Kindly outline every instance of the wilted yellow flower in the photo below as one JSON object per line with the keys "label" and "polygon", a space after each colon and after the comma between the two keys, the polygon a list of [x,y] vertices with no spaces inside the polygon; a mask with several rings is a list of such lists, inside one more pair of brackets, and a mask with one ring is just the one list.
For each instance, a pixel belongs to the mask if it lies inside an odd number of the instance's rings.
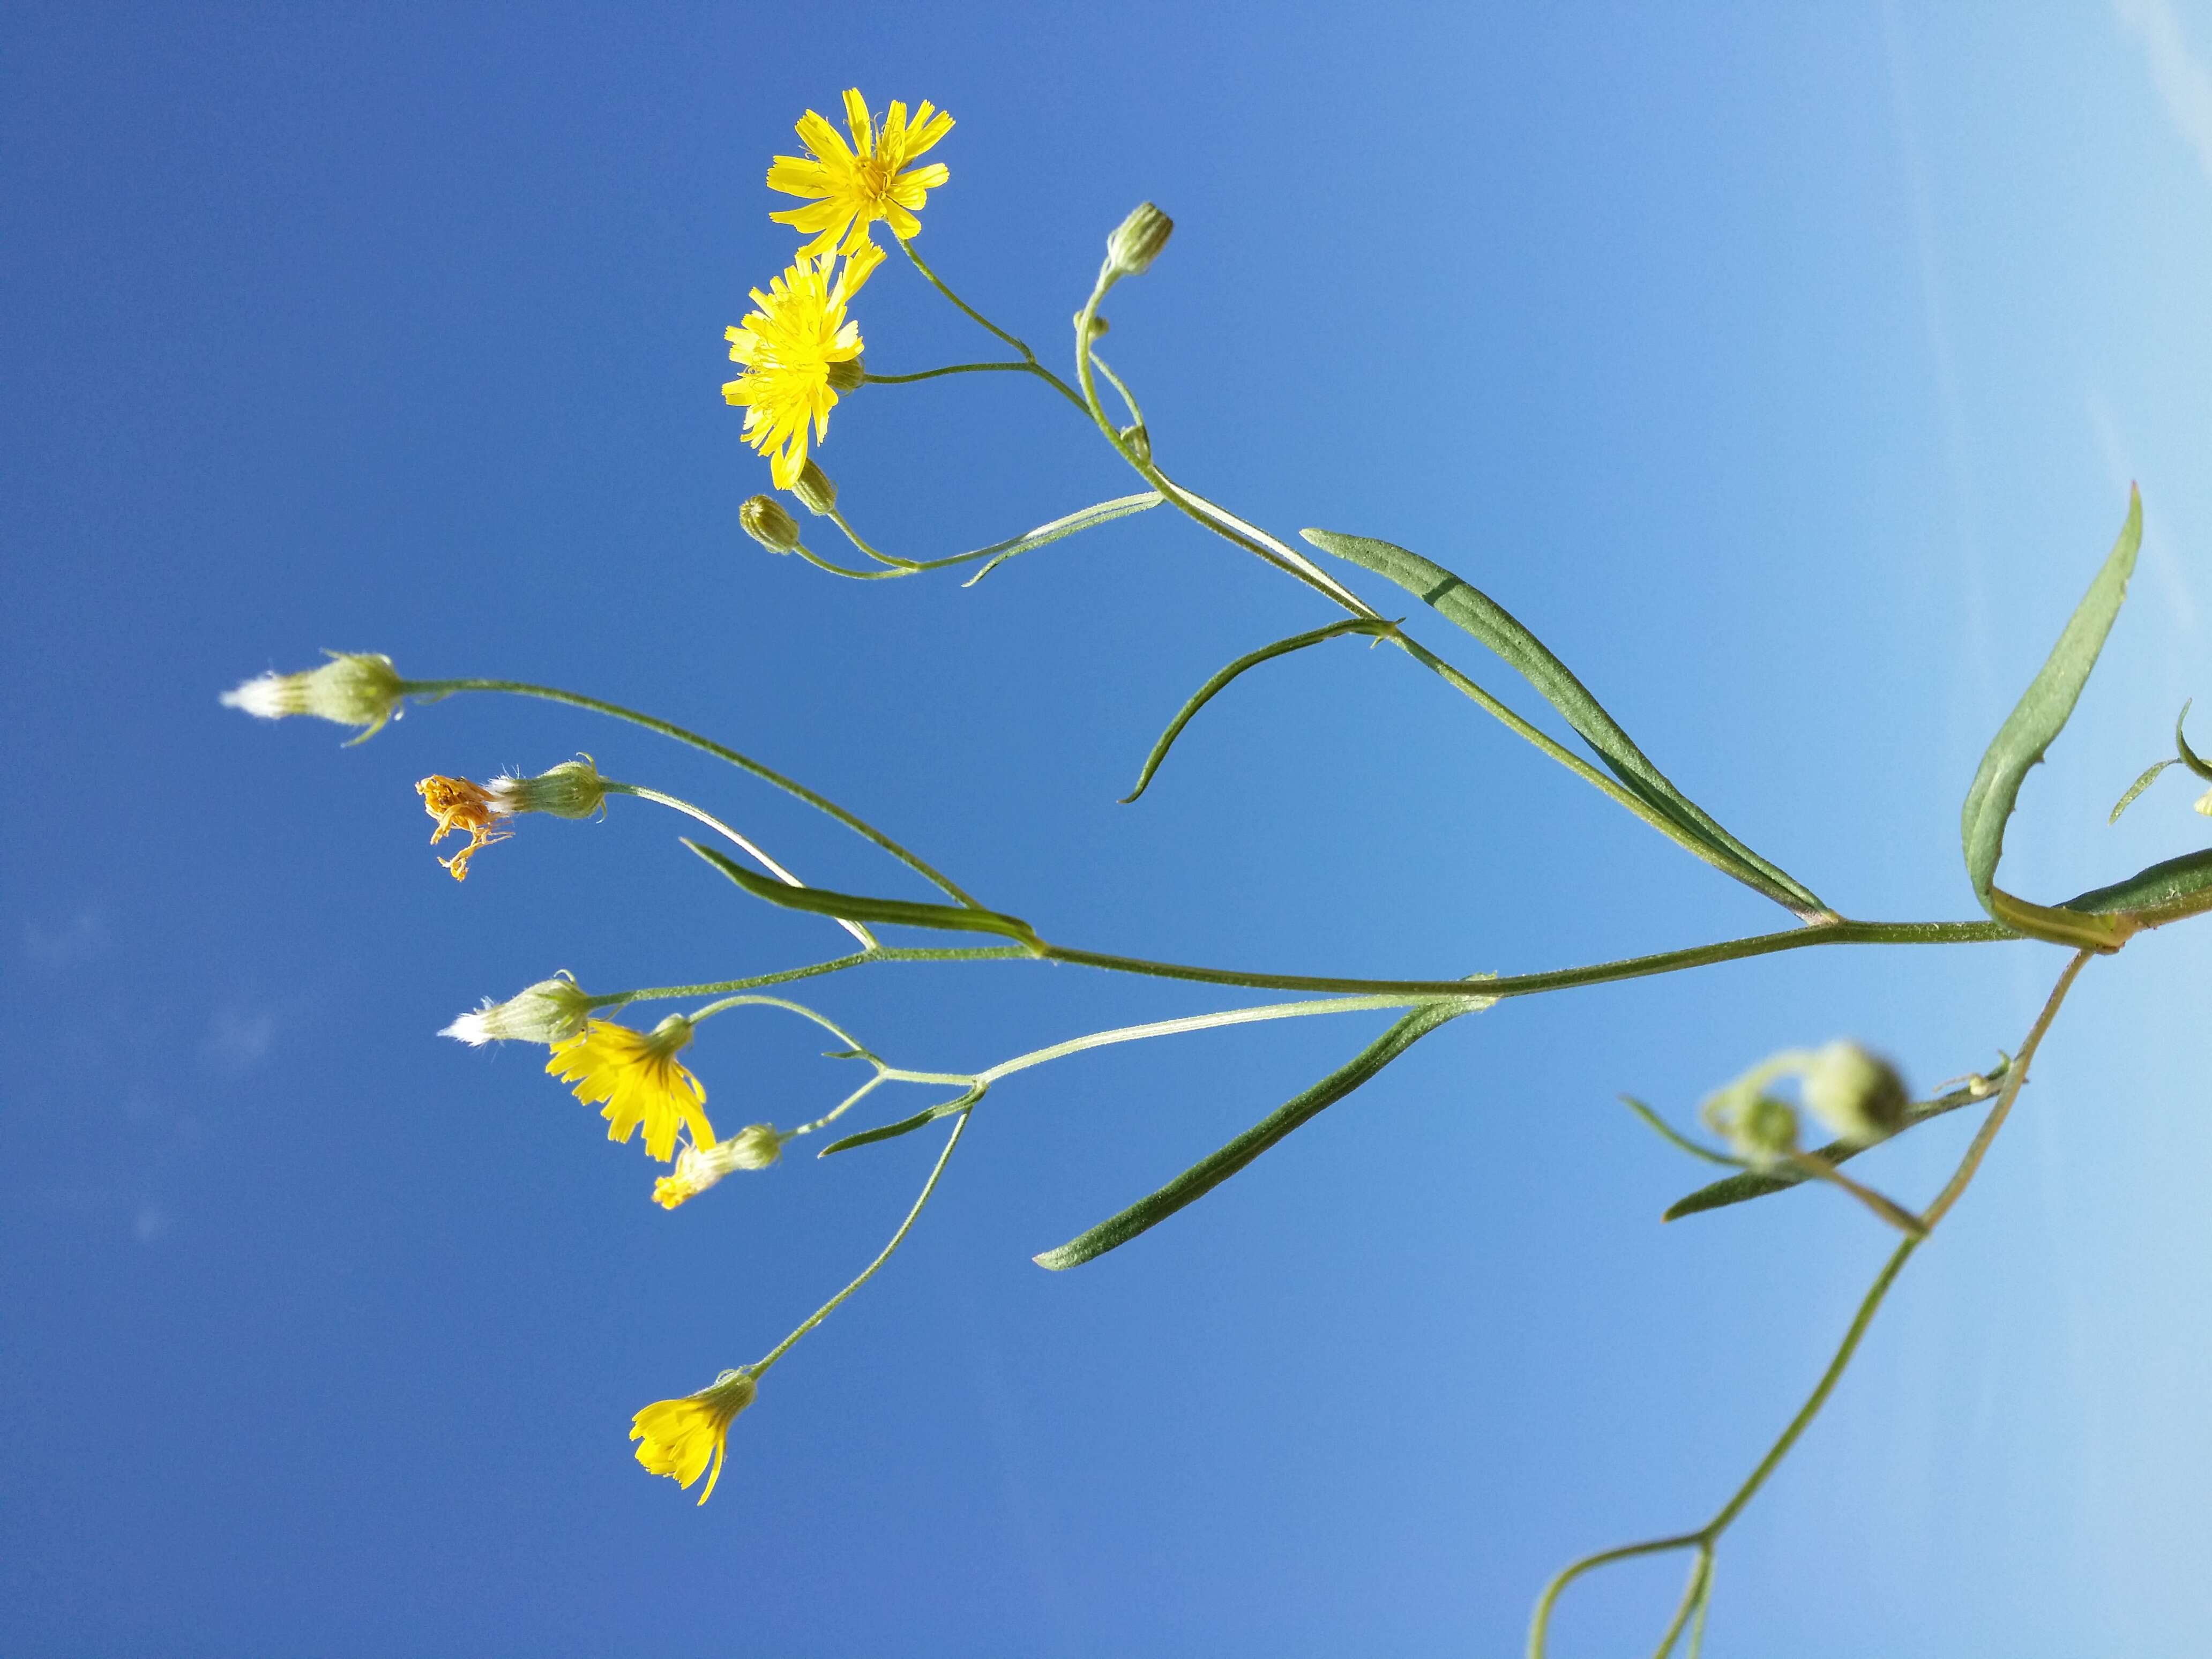
{"label": "wilted yellow flower", "polygon": [[705,1473],[708,1478],[698,1502],[702,1505],[714,1488],[723,1461],[729,1423],[757,1397],[754,1378],[738,1370],[726,1370],[707,1389],[684,1398],[656,1401],[634,1414],[631,1438],[639,1443],[635,1458],[648,1472],[672,1477],[686,1491]]}
{"label": "wilted yellow flower", "polygon": [[471,837],[469,844],[450,857],[439,860],[457,880],[465,880],[470,859],[483,848],[511,837],[510,833],[500,827],[508,821],[507,813],[489,790],[468,780],[434,775],[419,781],[416,787],[425,801],[425,811],[437,821],[430,842],[434,846],[449,833],[465,833]]}
{"label": "wilted yellow flower", "polygon": [[766,179],[772,190],[810,199],[805,205],[770,215],[773,220],[815,236],[799,256],[854,252],[872,245],[869,226],[883,220],[902,242],[918,234],[921,227],[914,214],[925,205],[927,190],[946,184],[950,172],[942,162],[909,168],[909,163],[936,144],[954,125],[952,118],[923,100],[909,123],[906,104],[894,100],[878,130],[859,89],[851,88],[842,94],[851,148],[830,121],[810,108],[796,125],[796,133],[811,153],[805,158],[776,156]]}
{"label": "wilted yellow flower", "polygon": [[682,1149],[671,1176],[657,1178],[652,1196],[654,1201],[670,1211],[715,1184],[735,1170],[756,1170],[769,1167],[780,1160],[784,1138],[771,1124],[753,1124],[720,1143],[691,1145]]}
{"label": "wilted yellow flower", "polygon": [[704,1087],[674,1056],[692,1042],[693,1024],[683,1015],[668,1016],[649,1034],[612,1022],[589,1018],[580,1034],[554,1044],[546,1071],[562,1080],[573,1083],[575,1097],[586,1104],[605,1103],[601,1115],[609,1121],[609,1139],[625,1143],[642,1123],[646,1149],[652,1158],[665,1162],[674,1158],[678,1126],[689,1129],[694,1145],[710,1146],[717,1139],[703,1109]]}
{"label": "wilted yellow flower", "polygon": [[803,256],[771,282],[769,292],[750,291],[757,309],[726,331],[731,358],[746,371],[721,388],[726,402],[746,409],[744,439],[761,454],[770,455],[774,483],[780,489],[793,488],[808,459],[810,422],[815,443],[825,439],[828,415],[840,395],[831,382],[830,366],[858,359],[864,347],[857,323],[845,318],[846,305],[882,257],[880,251],[865,243],[831,278],[834,255]]}

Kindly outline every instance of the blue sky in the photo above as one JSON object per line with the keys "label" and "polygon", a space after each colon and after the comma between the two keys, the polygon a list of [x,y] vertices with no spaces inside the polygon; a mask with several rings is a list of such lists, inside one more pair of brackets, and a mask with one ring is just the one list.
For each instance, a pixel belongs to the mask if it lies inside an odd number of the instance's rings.
{"label": "blue sky", "polygon": [[[840,584],[744,540],[736,509],[766,478],[720,398],[722,331],[790,252],[760,175],[805,106],[929,97],[957,117],[920,247],[977,305],[1059,359],[1109,228],[1146,197],[1178,221],[1160,264],[1112,297],[1113,345],[1171,470],[1261,523],[1385,536],[1457,568],[1542,634],[1691,795],[1851,915],[1968,916],[1956,811],[1975,761],[2143,488],[2142,571],[2081,714],[2024,793],[2007,884],[2055,899],[2202,842],[2181,781],[2103,821],[2204,678],[2212,494],[2212,9],[2124,0],[2051,8],[1228,6],[625,9],[16,7],[0,27],[0,425],[9,580],[0,655],[19,805],[0,824],[0,1650],[46,1654],[1507,1653],[1557,1565],[1708,1514],[1795,1408],[1886,1248],[1867,1218],[1817,1193],[1661,1229],[1657,1212],[1701,1177],[1613,1103],[1626,1090],[1676,1112],[1773,1048],[1855,1034],[1930,1085],[2016,1044],[2058,964],[2047,949],[1810,953],[1508,1006],[1455,1024],[1170,1225],[1075,1273],[1030,1265],[1340,1063],[1381,1022],[1312,1020],[1115,1049],[1026,1074],[993,1096],[908,1249],[769,1379],[704,1510],[629,1461],[629,1414],[761,1353],[879,1247],[927,1165],[920,1139],[733,1180],[672,1216],[646,1203],[651,1169],[520,1052],[470,1053],[434,1034],[459,1010],[566,966],[594,988],[730,975],[830,954],[835,930],[728,893],[642,805],[590,825],[530,823],[458,887],[435,866],[413,781],[568,757],[706,803],[821,884],[919,896],[864,844],[711,763],[587,715],[480,698],[418,708],[365,746],[219,709],[219,689],[331,647],[389,652],[407,673],[553,680],[708,731],[854,807],[1056,941],[1279,971],[1442,975],[1551,967],[1770,929],[1788,918],[1649,834],[1392,653],[1341,641],[1262,669],[1195,724],[1141,805],[1115,805],[1160,725],[1230,657],[1331,617],[1258,562],[1156,514],[1024,557],[982,583]],[[2178,1652],[2206,1626],[2208,1287],[2200,939],[2175,929],[2087,975],[1981,1182],[1904,1281],[1821,1425],[1723,1548],[1711,1654]],[[1091,433],[1039,387],[982,375],[855,396],[821,454],[864,531],[921,556],[982,544],[1131,486]],[[1090,1029],[1266,999],[995,965],[819,981],[812,1001],[902,1065],[965,1070]],[[731,1015],[696,1050],[720,1123],[812,1115],[845,1082],[796,1024]],[[890,373],[975,356],[987,343],[895,264],[864,295],[869,364]],[[1648,1650],[1680,1579],[1672,1562],[1589,1582],[1561,1614],[1559,1654]],[[1932,1194],[1970,1130],[1949,1123],[1867,1158],[1869,1179]],[[1504,691],[1507,678],[1433,620],[1421,636]]]}

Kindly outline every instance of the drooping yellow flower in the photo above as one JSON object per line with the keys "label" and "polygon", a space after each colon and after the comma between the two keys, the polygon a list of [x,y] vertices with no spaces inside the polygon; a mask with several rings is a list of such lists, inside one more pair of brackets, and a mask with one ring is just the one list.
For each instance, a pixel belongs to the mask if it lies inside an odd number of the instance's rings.
{"label": "drooping yellow flower", "polygon": [[735,1170],[759,1170],[778,1163],[785,1138],[770,1124],[753,1124],[719,1144],[696,1144],[683,1148],[671,1176],[657,1178],[652,1196],[663,1208],[672,1210],[714,1186]]}
{"label": "drooping yellow flower", "polygon": [[512,837],[502,827],[508,820],[508,812],[491,792],[469,780],[435,775],[420,781],[416,787],[424,799],[426,812],[437,822],[430,840],[434,847],[449,833],[465,833],[471,837],[469,844],[450,857],[439,860],[457,881],[465,879],[470,859],[483,848]]}
{"label": "drooping yellow flower", "polygon": [[588,1018],[580,1034],[554,1044],[546,1071],[563,1081],[574,1083],[575,1097],[587,1105],[605,1103],[601,1115],[609,1121],[609,1139],[625,1143],[642,1123],[646,1149],[652,1158],[666,1163],[675,1158],[678,1127],[688,1128],[694,1144],[711,1146],[717,1138],[703,1110],[705,1091],[696,1077],[674,1057],[692,1041],[693,1024],[681,1014],[670,1016],[647,1034],[615,1022]]}
{"label": "drooping yellow flower", "polygon": [[841,251],[850,254],[872,243],[868,227],[881,219],[902,242],[918,234],[921,226],[914,215],[925,205],[927,191],[947,183],[950,170],[941,162],[911,168],[908,164],[936,144],[955,125],[951,117],[923,100],[909,123],[906,105],[895,100],[878,129],[857,88],[842,94],[851,147],[827,119],[810,108],[796,125],[796,133],[811,153],[805,157],[775,156],[766,179],[772,190],[810,199],[805,205],[770,215],[773,220],[815,236],[799,257]]}
{"label": "drooping yellow flower", "polygon": [[773,479],[778,489],[794,487],[808,458],[809,441],[821,442],[841,388],[857,385],[863,343],[858,324],[844,315],[847,304],[883,257],[880,251],[865,243],[831,278],[834,255],[803,256],[771,282],[769,292],[750,291],[757,309],[726,331],[731,358],[746,371],[721,388],[727,404],[745,408],[744,439],[760,453],[770,456]]}
{"label": "drooping yellow flower", "polygon": [[703,1504],[714,1488],[724,1458],[728,1426],[736,1415],[754,1401],[757,1388],[752,1377],[741,1371],[726,1370],[708,1389],[681,1399],[658,1401],[634,1414],[631,1439],[640,1442],[635,1453],[638,1462],[650,1473],[671,1477],[685,1491],[705,1473],[708,1479],[697,1503]]}

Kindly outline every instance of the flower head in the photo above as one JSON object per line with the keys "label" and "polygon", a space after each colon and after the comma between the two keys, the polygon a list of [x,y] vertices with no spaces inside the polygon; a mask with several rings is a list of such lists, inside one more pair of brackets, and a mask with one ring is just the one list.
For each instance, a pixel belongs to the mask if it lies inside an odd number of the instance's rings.
{"label": "flower head", "polygon": [[364,729],[353,741],[362,742],[401,711],[404,685],[388,657],[374,653],[329,652],[330,661],[319,669],[287,675],[267,673],[245,682],[221,696],[221,703],[264,719],[308,714]]}
{"label": "flower head", "polygon": [[466,878],[469,861],[478,850],[511,837],[502,827],[509,816],[489,789],[465,779],[434,775],[419,781],[416,787],[424,800],[426,812],[436,820],[430,842],[434,846],[449,833],[467,834],[470,842],[453,856],[439,860],[458,882]]}
{"label": "flower head", "polygon": [[751,1376],[739,1370],[726,1370],[710,1388],[682,1398],[656,1401],[634,1414],[631,1439],[639,1442],[635,1458],[650,1473],[672,1477],[686,1491],[704,1474],[708,1477],[698,1503],[703,1504],[714,1488],[725,1454],[726,1434],[731,1420],[755,1400],[757,1387]]}
{"label": "flower head", "polygon": [[470,835],[470,843],[452,857],[440,860],[458,880],[465,878],[469,860],[483,848],[511,837],[503,826],[516,814],[540,811],[560,817],[580,818],[604,809],[606,784],[588,756],[561,763],[538,776],[501,775],[482,784],[465,779],[435,775],[420,781],[416,787],[437,825],[430,840],[434,846],[449,832]]}
{"label": "flower head", "polygon": [[828,417],[840,394],[831,381],[831,365],[857,359],[864,349],[858,323],[846,319],[845,307],[883,255],[865,242],[832,277],[833,254],[803,255],[770,283],[769,292],[750,291],[757,309],[726,331],[731,360],[744,366],[744,373],[721,388],[726,402],[746,409],[744,438],[760,454],[771,455],[772,476],[777,488],[793,489],[807,461],[810,423],[813,442],[825,439]]}
{"label": "flower head", "polygon": [[810,108],[794,129],[810,154],[803,158],[776,156],[766,179],[772,190],[809,199],[803,206],[770,215],[773,220],[815,236],[799,256],[854,252],[872,245],[869,227],[881,219],[902,242],[918,234],[921,226],[914,215],[925,205],[927,191],[947,183],[950,171],[940,162],[914,167],[908,165],[938,143],[955,125],[951,117],[923,100],[909,122],[906,104],[894,100],[878,127],[858,88],[848,88],[842,96],[851,147],[830,121]]}
{"label": "flower head", "polygon": [[477,1047],[494,1041],[525,1041],[555,1044],[572,1038],[581,1032],[594,1000],[565,972],[534,984],[501,1004],[486,999],[480,1008],[461,1015],[439,1033]]}
{"label": "flower head", "polygon": [[711,1146],[717,1139],[703,1110],[704,1086],[674,1057],[693,1040],[692,1022],[680,1014],[669,1016],[649,1034],[613,1022],[587,1019],[580,1033],[554,1044],[547,1073],[574,1085],[576,1097],[587,1105],[605,1103],[601,1115],[609,1121],[609,1139],[625,1143],[642,1123],[646,1151],[654,1158],[666,1163],[675,1157],[677,1128],[688,1128],[694,1146]]}
{"label": "flower head", "polygon": [[682,1148],[671,1176],[657,1178],[652,1196],[654,1201],[670,1211],[715,1184],[733,1170],[766,1169],[780,1160],[784,1138],[769,1123],[749,1125],[726,1140],[708,1146],[694,1145]]}

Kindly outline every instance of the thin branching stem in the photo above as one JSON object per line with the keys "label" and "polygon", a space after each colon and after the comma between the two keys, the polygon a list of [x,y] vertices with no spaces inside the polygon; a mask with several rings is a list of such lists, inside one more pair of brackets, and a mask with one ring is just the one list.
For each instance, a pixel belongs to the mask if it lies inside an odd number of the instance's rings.
{"label": "thin branching stem", "polygon": [[489,692],[530,696],[580,708],[632,723],[708,753],[747,772],[833,818],[884,850],[966,907],[981,909],[980,902],[928,863],[854,814],[767,765],[711,739],[640,711],[558,688],[501,679],[469,678],[403,683],[402,696],[433,700],[459,692]]}

